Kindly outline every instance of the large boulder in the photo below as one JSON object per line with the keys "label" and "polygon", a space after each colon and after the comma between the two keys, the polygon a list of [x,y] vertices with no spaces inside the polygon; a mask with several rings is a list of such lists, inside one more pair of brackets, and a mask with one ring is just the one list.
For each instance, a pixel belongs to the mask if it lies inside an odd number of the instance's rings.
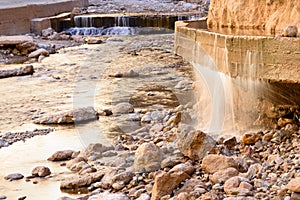
{"label": "large boulder", "polygon": [[209,151],[213,148],[214,148],[216,142],[213,138],[206,134],[201,131],[198,130],[194,131],[194,130],[189,132],[185,131],[181,131],[178,135],[178,147],[181,152],[186,156],[194,160],[200,160],[205,156],[206,156]]}
{"label": "large boulder", "polygon": [[163,158],[163,153],[161,149],[156,145],[152,142],[148,143],[144,143],[138,147],[138,148],[136,151],[134,161],[134,168],[135,172],[139,172],[143,171],[150,172],[160,169],[160,164]]}

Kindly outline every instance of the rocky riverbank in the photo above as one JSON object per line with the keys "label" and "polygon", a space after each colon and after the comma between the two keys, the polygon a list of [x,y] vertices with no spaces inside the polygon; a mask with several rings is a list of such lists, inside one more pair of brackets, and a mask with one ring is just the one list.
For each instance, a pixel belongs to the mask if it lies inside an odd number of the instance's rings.
{"label": "rocky riverbank", "polygon": [[[221,137],[216,141],[201,131],[190,130],[180,123],[176,123],[176,116],[182,112],[183,107],[179,107],[171,111],[175,117],[164,123],[154,123],[150,130],[144,128],[131,133],[121,135],[112,146],[106,146],[99,144],[91,144],[75,158],[69,161],[64,161],[71,157],[62,156],[67,159],[60,159],[61,155],[70,151],[57,152],[52,156],[52,160],[60,161],[73,171],[77,171],[77,175],[62,181],[60,187],[66,189],[80,190],[81,187],[87,187],[93,193],[78,199],[144,199],[169,199],[178,200],[189,199],[206,200],[210,199],[243,200],[268,199],[299,199],[300,170],[299,153],[300,130],[297,125],[288,124],[280,130],[275,130],[247,133],[239,140],[235,137]],[[184,135],[190,138],[180,137]]]}
{"label": "rocky riverbank", "polygon": [[[46,45],[45,51],[33,57],[32,62],[34,73],[27,76],[0,79],[0,84],[7,87],[0,87],[0,106],[1,144],[0,154],[7,148],[13,152],[5,158],[16,157],[14,150],[19,141],[36,135],[47,134],[42,138],[59,132],[56,138],[45,142],[51,146],[59,142],[62,136],[73,139],[73,135],[78,134],[80,141],[85,148],[68,148],[50,152],[37,163],[31,162],[29,154],[24,158],[16,158],[21,161],[13,166],[21,168],[23,160],[28,159],[30,164],[25,166],[27,173],[22,172],[2,174],[7,172],[6,161],[1,166],[0,199],[51,199],[70,200],[74,199],[89,200],[104,199],[125,200],[129,199],[148,200],[168,199],[179,200],[193,199],[200,200],[218,199],[235,200],[253,200],[257,199],[288,200],[300,199],[300,173],[299,150],[300,134],[299,124],[291,121],[273,130],[250,131],[239,136],[223,135],[214,138],[200,130],[195,130],[198,114],[195,95],[196,82],[192,66],[180,57],[173,54],[173,34],[124,37],[76,38],[76,46],[65,48],[55,48],[55,54],[51,54],[52,45]],[[115,1],[117,6],[110,1],[96,1],[99,10],[103,4],[104,12],[115,12],[136,10],[133,3],[131,8],[123,1]],[[60,44],[70,44],[71,38],[65,34],[45,33],[46,43],[54,42],[50,37],[69,37]],[[31,126],[36,123],[45,128],[26,132],[26,124]],[[149,12],[151,6],[143,7],[140,1],[136,1],[139,8]],[[14,46],[7,55],[10,56],[13,51],[18,54],[23,51]],[[16,127],[24,131],[14,133],[10,130]],[[185,7],[188,3],[178,2],[176,5]],[[26,56],[38,49],[26,51]],[[153,10],[162,4],[153,4]],[[69,139],[68,144],[79,142]],[[99,136],[107,138],[102,141]],[[5,189],[7,185],[14,187]]]}

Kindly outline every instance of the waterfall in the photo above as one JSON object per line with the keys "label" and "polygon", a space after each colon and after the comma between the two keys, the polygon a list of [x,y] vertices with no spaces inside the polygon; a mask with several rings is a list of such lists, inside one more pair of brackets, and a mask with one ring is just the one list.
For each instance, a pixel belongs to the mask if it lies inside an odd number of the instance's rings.
{"label": "waterfall", "polygon": [[119,16],[115,18],[115,26],[124,27],[129,27],[130,25],[130,17],[124,16]]}
{"label": "waterfall", "polygon": [[87,16],[76,16],[75,15],[74,20],[75,27],[92,27],[94,26],[93,21],[93,17]]}

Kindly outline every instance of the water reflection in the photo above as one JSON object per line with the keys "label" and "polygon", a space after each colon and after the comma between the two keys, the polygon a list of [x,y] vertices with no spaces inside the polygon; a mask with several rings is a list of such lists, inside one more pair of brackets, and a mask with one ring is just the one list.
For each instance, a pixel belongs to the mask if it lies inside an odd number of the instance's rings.
{"label": "water reflection", "polygon": [[[60,182],[59,180],[66,176],[70,175],[70,171],[64,167],[62,167],[57,163],[47,161],[47,158],[51,156],[55,151],[69,149],[82,149],[83,147],[78,134],[76,133],[77,131],[72,128],[68,129],[66,126],[63,130],[58,130],[45,136],[37,136],[28,140],[25,142],[18,142],[7,148],[1,148],[0,151],[1,158],[0,175],[0,194],[7,196],[7,199],[17,199],[22,196],[26,196],[26,199],[35,200],[39,200],[44,197],[47,199],[56,199],[61,196],[61,192],[59,188]],[[4,180],[4,176],[13,173],[22,173],[25,177],[31,175],[31,171],[34,167],[43,165],[49,167],[52,173],[50,178],[36,178],[37,184],[33,184],[33,181],[27,182],[26,183],[25,178],[21,180],[11,182]]]}

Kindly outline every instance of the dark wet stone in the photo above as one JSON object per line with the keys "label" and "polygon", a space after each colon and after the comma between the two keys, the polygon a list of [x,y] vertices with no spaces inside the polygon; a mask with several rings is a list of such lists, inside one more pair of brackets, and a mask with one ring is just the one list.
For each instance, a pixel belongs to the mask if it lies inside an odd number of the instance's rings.
{"label": "dark wet stone", "polygon": [[13,173],[15,174],[10,174],[4,177],[4,179],[12,181],[14,180],[18,180],[24,178],[24,176],[22,174],[18,173]]}

